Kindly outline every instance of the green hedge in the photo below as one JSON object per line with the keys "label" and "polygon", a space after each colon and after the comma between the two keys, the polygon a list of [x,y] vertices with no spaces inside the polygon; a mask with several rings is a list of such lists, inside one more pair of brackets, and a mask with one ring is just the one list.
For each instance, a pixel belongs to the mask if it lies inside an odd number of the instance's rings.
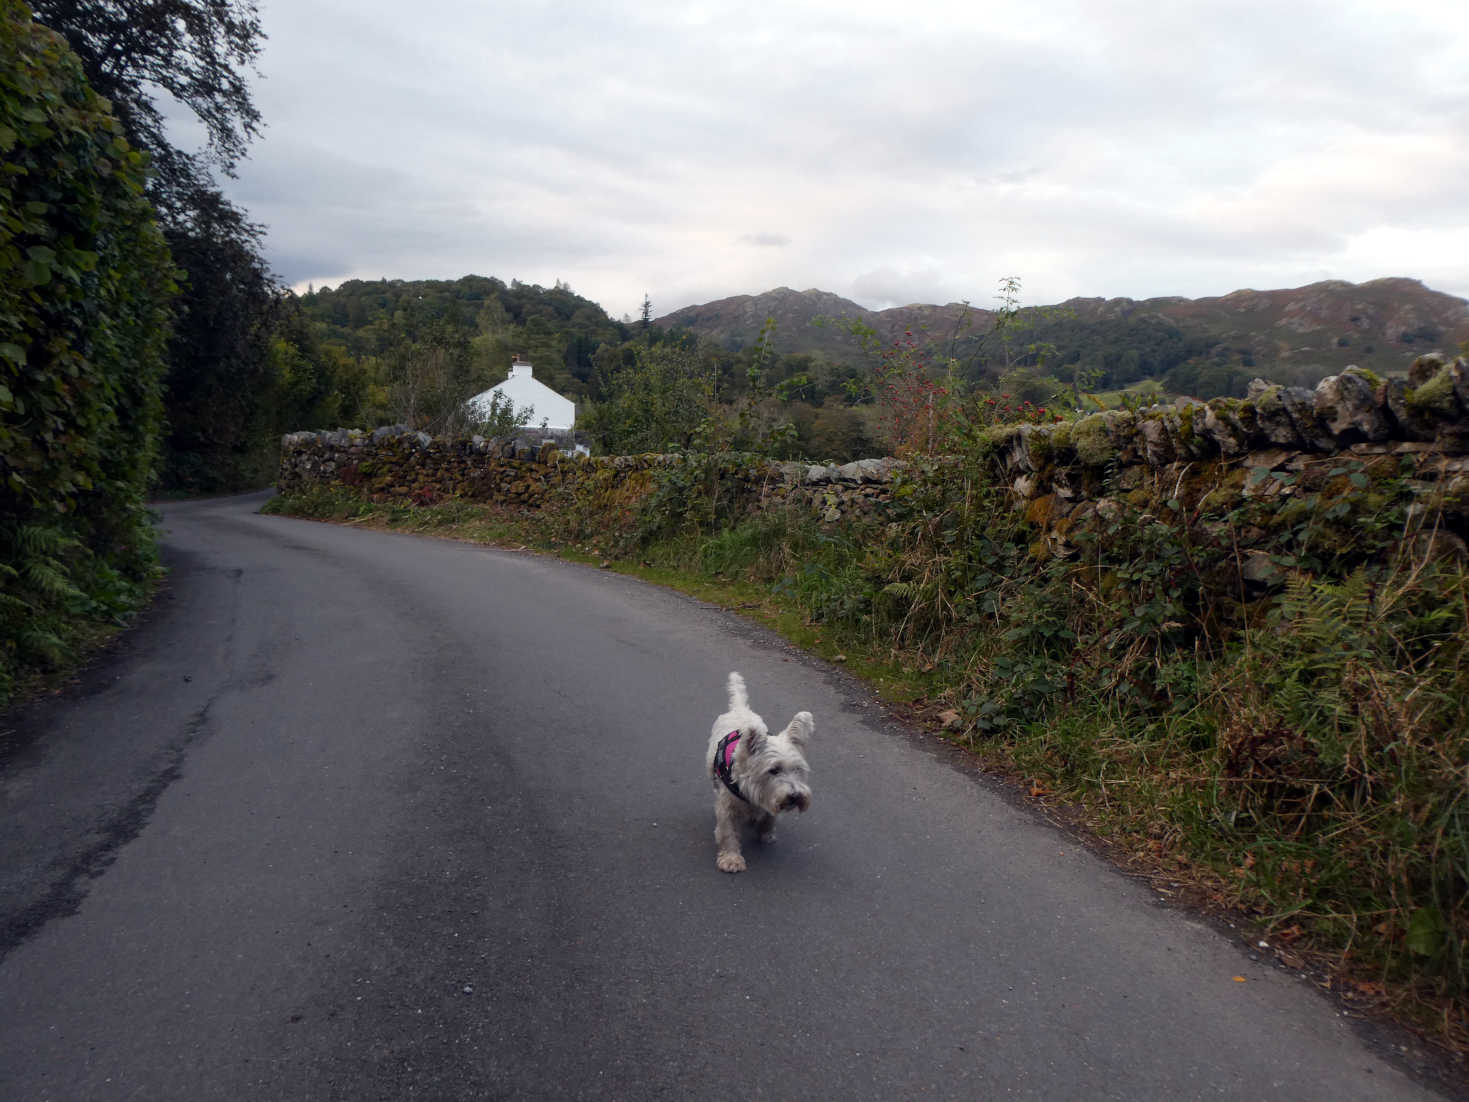
{"label": "green hedge", "polygon": [[121,617],[137,605],[156,555],[143,497],[153,471],[162,419],[161,389],[174,275],[168,252],[143,193],[146,159],[127,144],[107,102],[89,88],[78,60],[60,36],[35,23],[20,0],[0,0],[0,703],[6,698],[17,669],[64,660],[77,625],[92,620]]}

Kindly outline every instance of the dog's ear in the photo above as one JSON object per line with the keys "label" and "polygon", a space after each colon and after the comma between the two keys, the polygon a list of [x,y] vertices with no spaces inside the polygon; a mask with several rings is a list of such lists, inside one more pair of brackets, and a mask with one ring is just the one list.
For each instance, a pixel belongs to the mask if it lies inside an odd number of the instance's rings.
{"label": "dog's ear", "polygon": [[753,726],[742,729],[739,747],[748,755],[755,755],[763,748],[764,742],[767,737],[767,733],[762,726]]}
{"label": "dog's ear", "polygon": [[810,712],[802,711],[795,714],[788,727],[789,736],[792,742],[804,749],[814,731],[814,720]]}

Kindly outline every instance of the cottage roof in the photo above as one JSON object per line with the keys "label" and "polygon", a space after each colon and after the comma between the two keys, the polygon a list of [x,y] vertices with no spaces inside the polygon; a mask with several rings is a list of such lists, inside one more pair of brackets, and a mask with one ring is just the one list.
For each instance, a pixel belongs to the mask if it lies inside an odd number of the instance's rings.
{"label": "cottage roof", "polygon": [[571,430],[575,424],[575,404],[533,377],[533,364],[516,355],[505,381],[468,399],[466,404],[473,410],[487,412],[494,395],[498,394],[511,402],[515,411],[530,410],[529,427],[539,427],[543,424],[549,430]]}

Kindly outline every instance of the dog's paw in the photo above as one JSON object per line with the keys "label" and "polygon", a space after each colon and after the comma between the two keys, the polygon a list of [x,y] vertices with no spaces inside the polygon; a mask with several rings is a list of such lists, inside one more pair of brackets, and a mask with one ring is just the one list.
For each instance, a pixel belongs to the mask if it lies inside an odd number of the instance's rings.
{"label": "dog's paw", "polygon": [[717,866],[722,872],[735,873],[746,871],[746,860],[739,853],[720,853],[717,858]]}

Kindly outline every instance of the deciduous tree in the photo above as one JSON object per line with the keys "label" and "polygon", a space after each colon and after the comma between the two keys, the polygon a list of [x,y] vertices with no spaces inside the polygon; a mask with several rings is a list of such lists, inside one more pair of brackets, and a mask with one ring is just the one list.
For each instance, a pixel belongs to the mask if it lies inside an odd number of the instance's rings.
{"label": "deciduous tree", "polygon": [[[247,81],[265,38],[254,0],[33,0],[36,19],[64,36],[81,60],[91,86],[110,101],[131,142],[153,156],[153,175],[148,192],[168,220],[191,206],[196,188],[209,184],[213,167],[231,176],[262,124]],[[206,129],[208,146],[202,154],[179,149],[168,138],[164,113],[157,100],[160,91],[189,109]]]}
{"label": "deciduous tree", "polygon": [[[36,19],[64,36],[81,61],[90,85],[109,100],[130,142],[152,157],[146,193],[157,209],[170,246],[183,271],[165,400],[171,430],[165,451],[164,484],[185,489],[223,489],[260,481],[268,472],[275,428],[270,415],[273,386],[269,376],[272,315],[280,291],[260,252],[261,232],[220,190],[213,172],[231,175],[262,125],[248,83],[264,37],[254,0],[33,0]],[[167,135],[165,109],[170,99],[189,109],[206,130],[207,148],[196,152],[178,148]]]}

